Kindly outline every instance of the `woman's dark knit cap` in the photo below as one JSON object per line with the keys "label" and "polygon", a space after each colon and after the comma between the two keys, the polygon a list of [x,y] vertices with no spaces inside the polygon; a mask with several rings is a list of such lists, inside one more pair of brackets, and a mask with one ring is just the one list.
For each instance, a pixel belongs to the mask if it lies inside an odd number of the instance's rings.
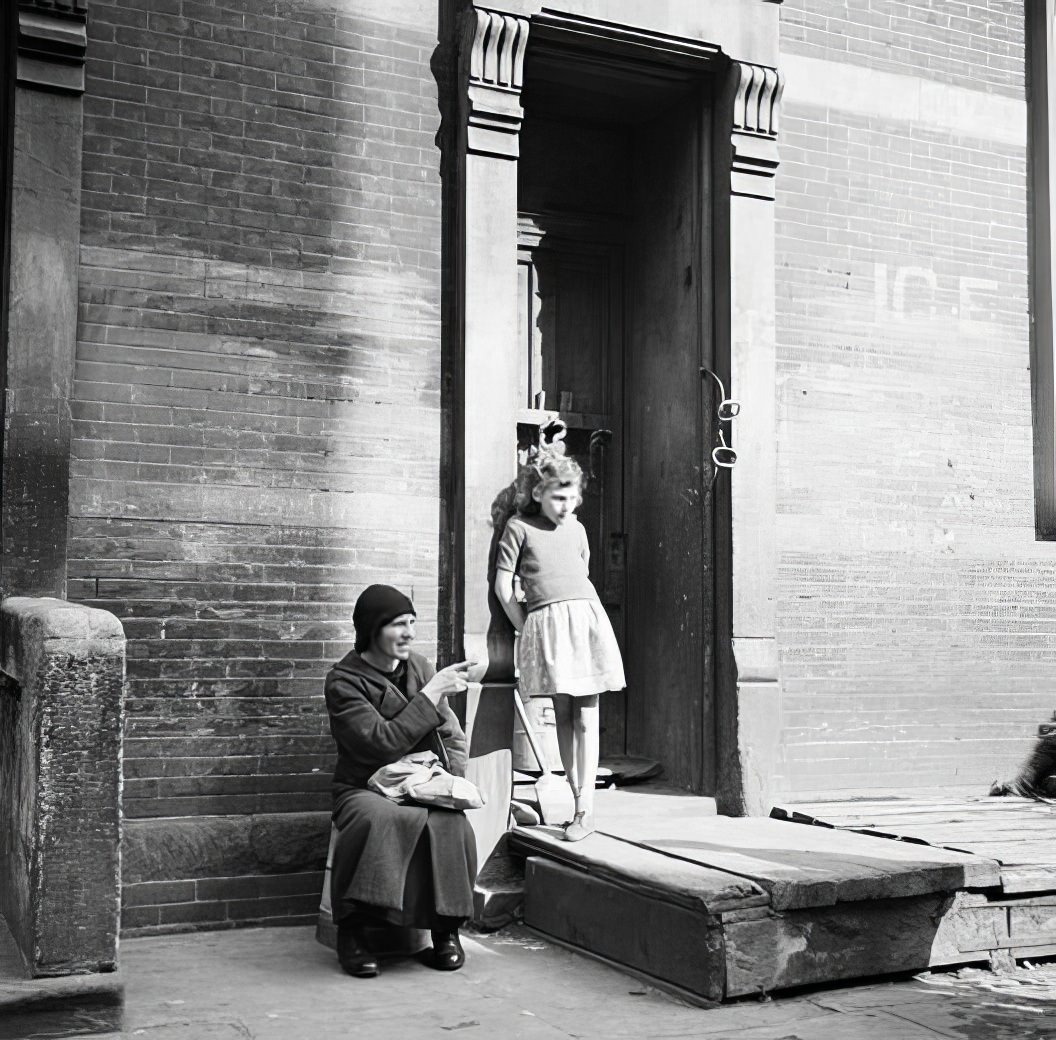
{"label": "woman's dark knit cap", "polygon": [[361,653],[369,648],[377,632],[395,618],[408,613],[417,615],[411,600],[397,589],[387,585],[375,584],[366,588],[357,599],[353,612],[353,622],[356,631],[355,648],[356,652]]}

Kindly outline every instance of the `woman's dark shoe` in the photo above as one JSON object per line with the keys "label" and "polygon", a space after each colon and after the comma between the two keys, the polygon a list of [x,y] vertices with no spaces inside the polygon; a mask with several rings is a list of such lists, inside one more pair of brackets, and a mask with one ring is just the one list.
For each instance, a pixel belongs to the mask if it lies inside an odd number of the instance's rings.
{"label": "woman's dark shoe", "polygon": [[432,931],[433,948],[432,965],[436,970],[451,971],[457,970],[465,964],[465,956],[458,931]]}
{"label": "woman's dark shoe", "polygon": [[379,969],[377,958],[368,948],[360,929],[351,923],[339,922],[338,928],[337,951],[339,962],[344,971],[351,975],[364,978],[378,975]]}

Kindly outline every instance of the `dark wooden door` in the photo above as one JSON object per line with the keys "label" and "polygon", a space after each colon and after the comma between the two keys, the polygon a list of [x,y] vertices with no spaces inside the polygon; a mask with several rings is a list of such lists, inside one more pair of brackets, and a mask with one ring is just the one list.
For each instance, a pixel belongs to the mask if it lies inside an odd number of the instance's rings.
{"label": "dark wooden door", "polygon": [[707,113],[692,97],[640,130],[634,181],[637,186],[635,214],[628,241],[628,294],[625,353],[625,503],[627,546],[628,718],[628,752],[661,760],[669,782],[697,792],[712,793],[715,781],[714,713],[712,691],[711,467],[702,424],[705,403],[700,368],[711,361],[711,274],[708,268]]}
{"label": "dark wooden door", "polygon": [[[714,712],[712,690],[712,613],[711,470],[703,423],[706,410],[700,367],[711,362],[711,273],[708,267],[707,113],[695,95],[637,130],[630,216],[612,224],[593,218],[522,217],[520,262],[522,305],[522,426],[537,424],[556,412],[569,423],[568,450],[594,475],[579,513],[592,547],[591,575],[612,620],[624,654],[628,689],[602,698],[602,753],[636,755],[660,761],[668,782],[691,791],[712,793],[715,785]],[[592,432],[612,431],[604,452],[590,447]]]}

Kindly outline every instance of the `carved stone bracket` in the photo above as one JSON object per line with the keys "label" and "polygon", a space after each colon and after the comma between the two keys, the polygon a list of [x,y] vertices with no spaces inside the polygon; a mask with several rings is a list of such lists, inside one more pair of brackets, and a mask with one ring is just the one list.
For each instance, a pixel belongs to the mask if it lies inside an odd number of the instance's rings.
{"label": "carved stone bracket", "polygon": [[468,152],[516,158],[518,154],[518,137],[523,117],[520,96],[529,22],[525,19],[477,7],[468,12],[462,46],[463,82],[467,85],[464,100]]}
{"label": "carved stone bracket", "polygon": [[780,72],[774,68],[736,61],[732,63],[733,98],[731,190],[733,194],[744,195],[772,200],[775,196],[774,180],[779,162],[777,148],[780,104],[784,83]]}
{"label": "carved stone bracket", "polygon": [[84,66],[87,43],[87,4],[84,0],[20,0],[17,70],[18,83],[63,93],[82,94],[85,88]]}

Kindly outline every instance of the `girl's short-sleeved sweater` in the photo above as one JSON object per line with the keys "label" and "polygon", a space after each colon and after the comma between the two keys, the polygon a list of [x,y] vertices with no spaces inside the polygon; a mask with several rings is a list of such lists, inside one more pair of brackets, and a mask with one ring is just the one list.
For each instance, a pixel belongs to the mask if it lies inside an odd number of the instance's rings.
{"label": "girl's short-sleeved sweater", "polygon": [[579,520],[573,516],[558,526],[541,515],[516,515],[508,521],[498,546],[496,568],[516,573],[520,578],[525,593],[527,610],[532,611],[553,603],[565,600],[597,599],[597,594],[589,578],[589,549],[586,532]]}

